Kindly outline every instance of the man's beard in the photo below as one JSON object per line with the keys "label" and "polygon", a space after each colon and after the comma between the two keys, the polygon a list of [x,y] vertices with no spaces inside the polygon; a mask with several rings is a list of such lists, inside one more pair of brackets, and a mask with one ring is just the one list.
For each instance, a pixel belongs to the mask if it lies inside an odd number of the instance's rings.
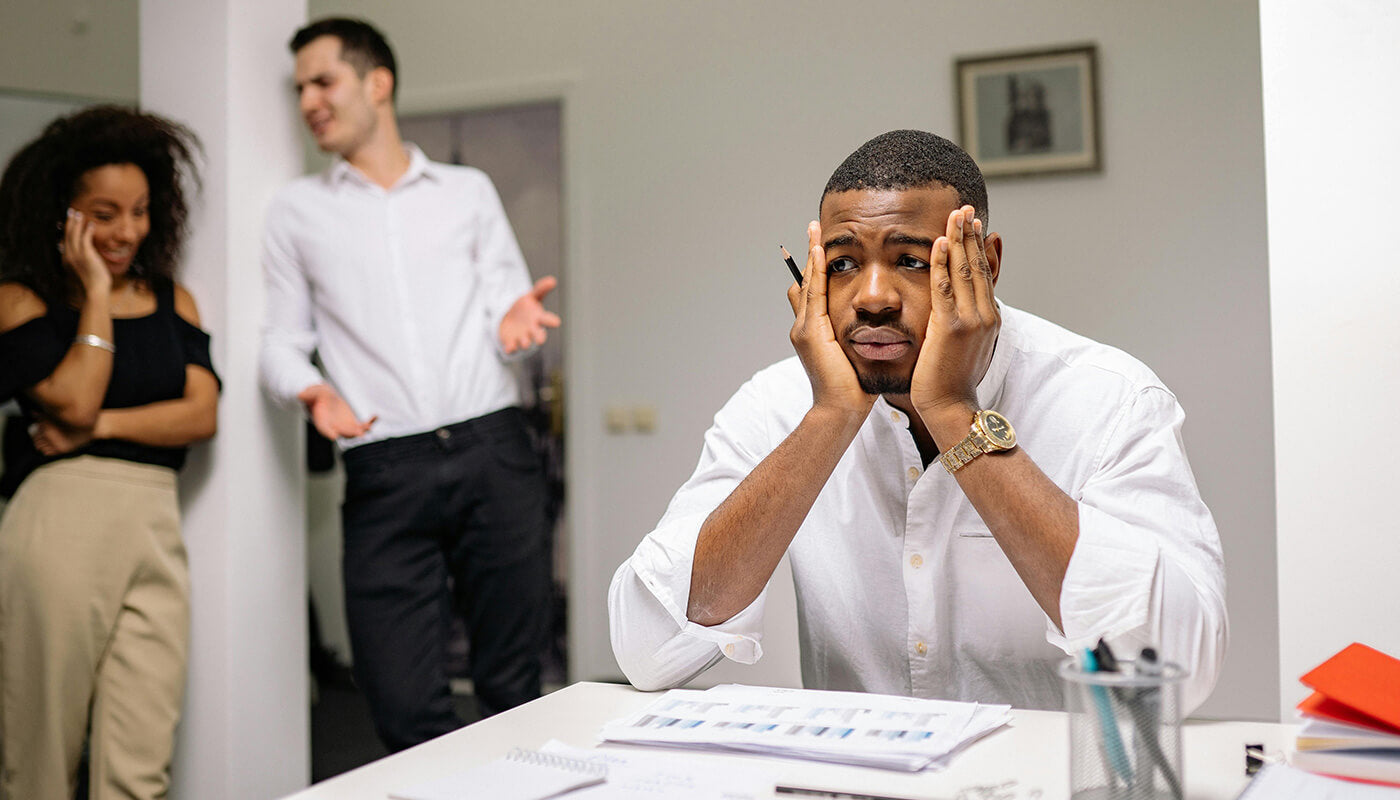
{"label": "man's beard", "polygon": [[911,388],[911,377],[894,374],[882,374],[868,375],[857,370],[857,375],[861,390],[870,395],[909,395]]}
{"label": "man's beard", "polygon": [[[909,395],[911,388],[911,376],[884,372],[866,374],[857,367],[856,371],[860,388],[866,393],[872,395]],[[874,314],[864,311],[858,311],[856,320],[846,326],[842,339],[849,341],[857,328],[865,326],[872,327],[886,327],[905,335],[913,342],[913,332],[900,320],[897,313],[881,314]]]}

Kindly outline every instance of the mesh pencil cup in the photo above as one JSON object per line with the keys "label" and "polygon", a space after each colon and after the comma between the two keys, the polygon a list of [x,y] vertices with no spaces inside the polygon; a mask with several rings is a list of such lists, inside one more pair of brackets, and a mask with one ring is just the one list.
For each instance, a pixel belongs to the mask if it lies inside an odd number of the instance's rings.
{"label": "mesh pencil cup", "polygon": [[1072,800],[1183,800],[1181,727],[1181,685],[1187,674],[1175,664],[1155,664],[1121,661],[1117,672],[1087,671],[1076,659],[1066,659],[1058,668],[1065,683],[1065,700],[1070,730],[1070,784]]}

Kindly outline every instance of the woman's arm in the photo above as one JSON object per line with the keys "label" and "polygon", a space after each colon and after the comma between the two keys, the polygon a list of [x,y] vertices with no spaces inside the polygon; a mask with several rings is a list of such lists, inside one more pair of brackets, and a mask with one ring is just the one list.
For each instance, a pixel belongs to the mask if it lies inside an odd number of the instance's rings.
{"label": "woman's arm", "polygon": [[[128,408],[101,410],[90,430],[72,430],[41,421],[34,430],[33,437],[39,450],[49,456],[69,452],[95,439],[119,439],[149,446],[166,447],[180,447],[214,437],[217,429],[217,404],[219,389],[216,377],[204,367],[187,364],[185,390],[182,397]],[[199,316],[193,299],[185,289],[176,285],[175,312],[192,325],[199,326]]]}
{"label": "woman's arm", "polygon": [[[113,329],[109,308],[111,277],[94,246],[92,221],[72,211],[65,227],[64,262],[81,280],[85,296],[80,312],[76,338],[59,364],[47,377],[25,391],[38,403],[47,417],[70,429],[82,430],[93,426],[105,395],[112,367],[112,353],[99,343],[112,344]],[[25,286],[11,283],[0,286],[0,331],[10,330],[45,314],[48,309],[41,299]]]}

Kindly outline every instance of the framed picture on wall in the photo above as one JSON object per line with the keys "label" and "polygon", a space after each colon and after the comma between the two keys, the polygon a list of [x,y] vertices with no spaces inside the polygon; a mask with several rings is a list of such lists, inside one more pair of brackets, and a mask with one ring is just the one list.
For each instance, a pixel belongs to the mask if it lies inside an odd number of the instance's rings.
{"label": "framed picture on wall", "polygon": [[1095,45],[1085,45],[1053,49],[962,58],[956,61],[958,116],[962,147],[975,159],[986,177],[1093,171],[1101,170]]}

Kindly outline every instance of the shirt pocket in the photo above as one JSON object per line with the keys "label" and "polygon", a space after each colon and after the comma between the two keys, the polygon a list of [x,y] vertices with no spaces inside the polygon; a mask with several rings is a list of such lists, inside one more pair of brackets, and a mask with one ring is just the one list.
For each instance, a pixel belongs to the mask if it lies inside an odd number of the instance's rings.
{"label": "shirt pocket", "polygon": [[956,525],[949,541],[948,563],[952,588],[951,611],[954,621],[955,637],[964,656],[980,662],[1010,657],[1023,658],[1031,654],[1042,652],[1045,646],[1046,618],[995,538],[981,521]]}

